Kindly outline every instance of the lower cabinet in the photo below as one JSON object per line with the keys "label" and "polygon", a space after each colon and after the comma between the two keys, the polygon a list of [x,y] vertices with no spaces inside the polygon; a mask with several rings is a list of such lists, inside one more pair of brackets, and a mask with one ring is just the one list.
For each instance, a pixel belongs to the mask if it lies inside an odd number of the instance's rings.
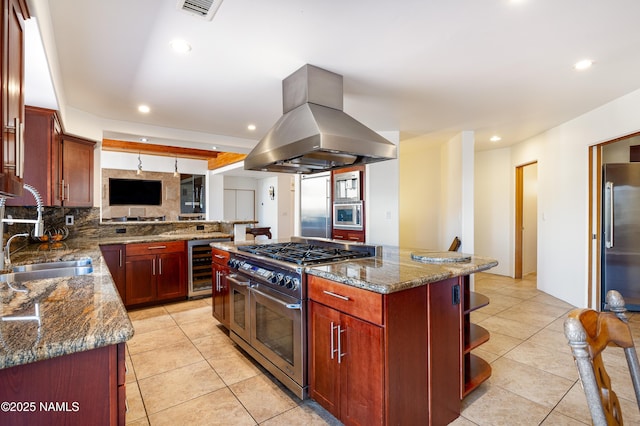
{"label": "lower cabinet", "polygon": [[100,247],[103,257],[110,272],[119,294],[125,306],[127,305],[126,294],[125,254],[125,244],[113,244],[111,245],[104,245]]}
{"label": "lower cabinet", "polygon": [[381,294],[310,275],[308,279],[309,313],[308,319],[309,395],[346,425],[447,424],[459,417],[461,406],[460,390],[461,380],[462,322],[461,291],[459,278],[452,278],[389,294]]}
{"label": "lower cabinet", "polygon": [[227,277],[229,273],[229,269],[227,263],[230,257],[229,252],[213,248],[212,253],[213,289],[212,287],[212,314],[218,321],[228,329],[230,325],[229,286],[227,281]]}
{"label": "lower cabinet", "polygon": [[68,424],[105,425],[124,425],[126,408],[125,367],[125,343],[119,344],[53,358],[33,363],[21,365],[0,370],[0,400],[5,404],[0,415],[2,425]]}
{"label": "lower cabinet", "polygon": [[126,245],[126,259],[125,263],[126,287],[125,294],[126,306],[131,306],[151,303],[152,302],[187,298],[187,284],[186,249],[184,240],[161,243],[139,243]]}
{"label": "lower cabinet", "polygon": [[383,328],[315,302],[311,302],[311,343],[312,351],[310,355],[312,368],[311,397],[344,423],[368,425],[383,424],[384,415],[383,402],[384,379],[383,374]]}

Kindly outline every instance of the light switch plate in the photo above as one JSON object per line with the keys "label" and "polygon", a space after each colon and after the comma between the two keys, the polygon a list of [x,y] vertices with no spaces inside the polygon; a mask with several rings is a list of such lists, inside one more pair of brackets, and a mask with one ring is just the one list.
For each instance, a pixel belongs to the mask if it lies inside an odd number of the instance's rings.
{"label": "light switch plate", "polygon": [[65,223],[67,226],[71,226],[74,225],[74,216],[72,215],[66,215],[65,218]]}

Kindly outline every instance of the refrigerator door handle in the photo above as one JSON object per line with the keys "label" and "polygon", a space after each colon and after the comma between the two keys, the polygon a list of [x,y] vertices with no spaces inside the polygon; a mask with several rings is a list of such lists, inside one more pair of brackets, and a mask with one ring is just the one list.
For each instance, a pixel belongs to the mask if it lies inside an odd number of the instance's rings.
{"label": "refrigerator door handle", "polygon": [[[614,186],[613,182],[606,182],[605,189],[609,196],[608,199],[609,202],[607,207],[608,209],[608,223],[605,224],[605,230],[609,229],[608,230],[608,235],[605,231],[605,248],[612,248],[614,245]],[[607,215],[605,213],[605,220],[607,219]]]}

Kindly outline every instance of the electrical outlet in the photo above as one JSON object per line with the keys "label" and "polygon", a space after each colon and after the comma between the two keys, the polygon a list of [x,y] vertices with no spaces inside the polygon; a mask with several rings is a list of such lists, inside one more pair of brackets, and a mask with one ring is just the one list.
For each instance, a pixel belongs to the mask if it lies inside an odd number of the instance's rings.
{"label": "electrical outlet", "polygon": [[74,224],[74,216],[72,215],[66,215],[65,218],[65,224],[68,226],[73,226]]}

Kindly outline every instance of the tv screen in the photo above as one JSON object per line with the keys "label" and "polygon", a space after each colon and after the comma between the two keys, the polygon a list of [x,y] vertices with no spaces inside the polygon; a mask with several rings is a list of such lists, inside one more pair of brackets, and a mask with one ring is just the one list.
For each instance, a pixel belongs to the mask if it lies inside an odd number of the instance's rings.
{"label": "tv screen", "polygon": [[109,203],[111,206],[116,205],[162,205],[162,182],[158,180],[120,179],[116,178],[109,178]]}

